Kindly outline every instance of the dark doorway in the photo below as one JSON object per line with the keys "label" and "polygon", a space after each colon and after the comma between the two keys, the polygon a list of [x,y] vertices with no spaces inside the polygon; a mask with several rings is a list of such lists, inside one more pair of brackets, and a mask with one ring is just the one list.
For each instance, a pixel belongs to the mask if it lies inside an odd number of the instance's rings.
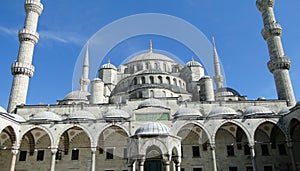
{"label": "dark doorway", "polygon": [[162,164],[161,160],[155,160],[149,159],[148,161],[147,159],[144,165],[144,170],[147,171],[162,171]]}

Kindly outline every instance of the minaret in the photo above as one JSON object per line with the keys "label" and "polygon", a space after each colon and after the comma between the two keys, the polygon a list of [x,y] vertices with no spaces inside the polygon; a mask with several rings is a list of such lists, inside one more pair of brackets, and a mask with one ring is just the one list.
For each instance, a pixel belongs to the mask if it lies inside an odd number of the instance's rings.
{"label": "minaret", "polygon": [[295,105],[295,99],[293,90],[289,74],[290,65],[291,63],[289,58],[285,55],[281,41],[282,29],[281,27],[276,21],[274,13],[274,0],[257,0],[256,3],[257,7],[262,14],[264,24],[264,28],[262,30],[262,35],[267,43],[270,57],[270,61],[268,63],[268,67],[271,73],[273,73],[275,81],[278,97],[279,100],[286,100],[289,106]]}
{"label": "minaret", "polygon": [[80,90],[86,92],[88,91],[88,87],[90,83],[90,81],[88,77],[89,75],[89,58],[88,43],[86,47],[86,52],[85,54],[83,66],[82,71],[82,76],[80,80]]}
{"label": "minaret", "polygon": [[217,52],[215,43],[214,38],[213,36],[212,40],[213,44],[213,48],[214,62],[214,68],[215,74],[214,78],[213,78],[216,85],[216,88],[219,89],[224,87],[223,82],[223,76],[221,72],[221,69],[219,59]]}
{"label": "minaret", "polygon": [[38,19],[41,14],[43,10],[43,6],[39,0],[26,0],[24,5],[26,13],[26,18],[24,27],[19,31],[18,35],[20,43],[18,58],[12,65],[11,70],[13,76],[14,76],[12,85],[8,107],[8,112],[12,112],[16,106],[21,104],[25,104],[27,95],[29,80],[33,75],[34,71],[34,67],[32,64],[32,60],[34,49],[34,47],[37,43],[39,39],[39,34],[36,32],[37,28]]}

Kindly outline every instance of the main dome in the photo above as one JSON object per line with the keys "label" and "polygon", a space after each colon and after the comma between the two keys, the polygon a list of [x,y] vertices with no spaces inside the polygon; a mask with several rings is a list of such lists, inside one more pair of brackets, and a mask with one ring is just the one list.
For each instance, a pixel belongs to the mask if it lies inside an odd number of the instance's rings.
{"label": "main dome", "polygon": [[137,62],[138,61],[153,60],[167,61],[172,62],[177,62],[175,61],[169,57],[163,54],[151,52],[146,52],[148,53],[143,53],[136,56],[135,56],[125,63]]}

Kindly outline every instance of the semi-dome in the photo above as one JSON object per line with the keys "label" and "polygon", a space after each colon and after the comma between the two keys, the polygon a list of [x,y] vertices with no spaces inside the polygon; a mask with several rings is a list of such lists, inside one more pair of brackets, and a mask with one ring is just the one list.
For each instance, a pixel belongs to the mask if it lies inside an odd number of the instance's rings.
{"label": "semi-dome", "polygon": [[103,118],[106,120],[121,119],[129,119],[130,117],[130,116],[126,111],[119,109],[111,109],[103,115]]}
{"label": "semi-dome", "polygon": [[88,96],[91,94],[88,92],[77,90],[75,91],[73,91],[65,96],[63,100],[88,100],[87,96]]}
{"label": "semi-dome", "polygon": [[229,107],[221,106],[216,106],[218,107],[213,107],[210,112],[208,116],[211,117],[216,117],[231,116],[238,116],[239,114],[233,109]]}
{"label": "semi-dome", "polygon": [[138,105],[138,109],[144,108],[147,107],[157,107],[164,108],[168,108],[166,104],[163,102],[157,99],[152,98],[148,98],[150,99],[147,99],[143,101]]}
{"label": "semi-dome", "polygon": [[250,106],[247,108],[246,109],[243,114],[244,116],[259,115],[269,115],[267,114],[271,115],[275,113],[274,112],[267,108],[263,106]]}
{"label": "semi-dome", "polygon": [[174,114],[174,118],[176,119],[181,118],[185,119],[194,118],[201,117],[203,116],[199,110],[191,108],[187,108],[183,107],[184,108],[179,108],[179,110]]}
{"label": "semi-dome", "polygon": [[135,135],[168,135],[169,133],[169,128],[165,125],[161,123],[157,122],[150,122],[148,123],[147,123],[141,126],[135,131]]}
{"label": "semi-dome", "polygon": [[1,105],[0,108],[0,113],[7,113],[7,112]]}
{"label": "semi-dome", "polygon": [[60,121],[62,120],[61,116],[58,115],[58,114],[48,111],[43,111],[36,114],[33,114],[30,118],[31,121],[43,120],[52,121]]}
{"label": "semi-dome", "polygon": [[88,111],[82,110],[78,110],[80,111],[76,111],[72,113],[68,116],[68,119],[75,119],[90,120],[94,120],[96,119],[95,115]]}
{"label": "semi-dome", "polygon": [[157,60],[164,61],[175,62],[174,60],[167,56],[163,54],[152,52],[146,52],[148,53],[143,53],[136,56],[135,56],[128,61],[127,63],[142,61],[149,60]]}

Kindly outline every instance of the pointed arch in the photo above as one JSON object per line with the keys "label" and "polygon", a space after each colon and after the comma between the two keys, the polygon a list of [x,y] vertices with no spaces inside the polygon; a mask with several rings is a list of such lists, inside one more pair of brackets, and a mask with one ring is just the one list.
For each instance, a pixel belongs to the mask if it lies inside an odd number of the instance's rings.
{"label": "pointed arch", "polygon": [[50,140],[50,144],[51,146],[54,145],[54,137],[51,131],[46,128],[46,127],[39,125],[34,125],[32,126],[31,126],[24,130],[24,132],[22,132],[20,136],[21,138],[20,137],[20,142],[17,144],[21,144],[21,142],[23,138],[27,133],[28,132],[30,132],[35,129],[39,129],[45,132],[48,136]]}
{"label": "pointed arch", "polygon": [[[87,135],[90,141],[92,147],[95,142],[95,140],[93,136],[91,135],[90,131],[83,126],[81,125],[69,125],[67,126],[63,129],[62,129],[58,135],[60,136],[58,137],[64,136],[63,135],[64,133],[69,130],[73,128],[78,128],[85,132]],[[56,142],[55,141],[55,146],[58,146],[59,144],[60,138],[58,138]]]}
{"label": "pointed arch", "polygon": [[223,126],[227,124],[231,124],[235,125],[240,128],[242,129],[242,130],[245,134],[247,138],[247,139],[249,142],[252,141],[252,137],[253,138],[247,128],[242,124],[241,123],[234,120],[226,120],[222,122],[214,129],[212,136],[212,139],[215,143],[215,137],[216,135],[218,130]]}
{"label": "pointed arch", "polygon": [[[281,131],[279,132],[282,132],[285,137],[285,138],[287,142],[289,137],[287,132],[285,128],[283,127],[281,127],[283,126],[277,123],[279,122],[271,119],[265,119],[263,120],[262,120],[259,122],[258,123],[254,129],[252,130],[254,130],[253,135],[254,138],[255,136],[256,131],[260,128],[258,127],[262,126],[264,124],[268,124],[268,123],[273,125],[273,126],[272,130],[275,126],[276,127]],[[269,137],[270,139],[271,137],[271,133]]]}

